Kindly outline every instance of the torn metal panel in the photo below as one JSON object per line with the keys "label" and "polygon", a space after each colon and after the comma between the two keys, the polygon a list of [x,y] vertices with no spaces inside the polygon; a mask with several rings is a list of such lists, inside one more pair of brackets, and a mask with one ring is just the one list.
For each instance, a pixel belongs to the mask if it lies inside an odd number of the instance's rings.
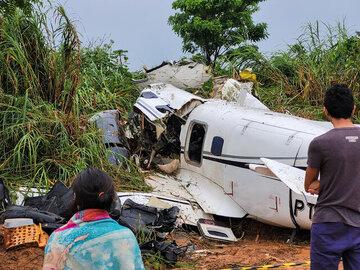
{"label": "torn metal panel", "polygon": [[[162,99],[155,94],[153,92],[146,89],[141,94],[134,105],[134,106],[147,116],[147,118],[151,121],[162,119],[169,115],[169,113],[173,112],[173,110],[169,107],[167,102]],[[150,93],[154,94],[152,98],[151,96],[150,98],[146,95],[143,94],[145,93]]]}
{"label": "torn metal panel", "polygon": [[181,182],[172,177],[165,175],[161,175],[157,174],[155,175],[151,175],[147,178],[145,180],[147,184],[153,188],[154,192],[163,196],[169,196],[177,198],[182,200],[186,200],[192,202],[196,202],[196,201],[190,193],[182,186]]}
{"label": "torn metal panel", "polygon": [[119,130],[118,126],[119,118],[119,112],[116,110],[106,110],[108,111],[104,111],[97,113],[89,119],[90,124],[91,123],[95,123],[98,129],[100,129],[103,131],[104,139],[104,143],[121,144]]}
{"label": "torn metal panel", "polygon": [[129,151],[126,146],[127,146],[127,142],[125,140],[125,133],[121,129],[119,125],[119,112],[116,110],[106,110],[108,111],[103,111],[96,114],[90,118],[89,122],[95,124],[97,128],[101,130],[103,134],[104,138],[104,143],[106,147],[110,150],[110,154],[108,159],[111,164],[118,165],[122,165],[122,157],[129,158]]}
{"label": "torn metal panel", "polygon": [[199,63],[194,62],[190,60],[184,60],[180,62],[169,63],[171,62],[164,62],[160,65],[154,68],[147,70],[145,69],[147,77],[146,81],[141,83],[143,86],[146,82],[147,84],[160,83],[166,83],[171,84],[179,88],[187,89],[188,88],[201,88],[204,83],[211,79],[212,76],[210,67],[204,65]]}
{"label": "torn metal panel", "polygon": [[165,164],[161,161],[165,158],[173,160],[179,158],[181,150],[180,145],[180,138],[181,126],[186,122],[185,117],[196,107],[202,104],[205,101],[201,98],[168,84],[156,84],[150,86],[150,88],[144,89],[134,105],[135,109],[129,121],[129,128],[132,133],[132,139],[129,140],[129,145],[138,145],[133,148],[132,154],[136,154],[140,157],[142,165],[149,169],[153,163],[159,165],[160,169],[167,173],[171,173],[177,170],[178,165],[176,161],[171,164]]}
{"label": "torn metal panel", "polygon": [[[185,113],[190,113],[189,109],[192,109],[201,104],[205,101],[205,100],[197,96],[168,84],[153,84],[148,88],[144,89],[141,93],[134,106],[147,116],[150,121],[154,121],[162,119],[177,111],[182,109],[186,104],[188,109],[184,109],[181,116]],[[198,101],[190,106],[189,104],[193,101]]]}
{"label": "torn metal panel", "polygon": [[206,213],[227,217],[242,218],[246,216],[247,214],[230,196],[226,194],[223,188],[209,179],[193,172],[185,169],[181,169],[178,177],[181,179],[183,187],[195,198],[197,202]]}
{"label": "torn metal panel", "polygon": [[203,101],[197,100],[191,100],[191,101],[182,106],[175,114],[180,117],[184,117],[190,113],[190,112],[203,103]]}
{"label": "torn metal panel", "polygon": [[175,110],[177,110],[181,109],[184,105],[193,100],[197,100],[202,102],[205,101],[204,99],[191,93],[173,86],[174,85],[168,84],[154,84],[150,86],[150,89],[155,93],[162,99],[166,101],[169,105],[169,106]]}

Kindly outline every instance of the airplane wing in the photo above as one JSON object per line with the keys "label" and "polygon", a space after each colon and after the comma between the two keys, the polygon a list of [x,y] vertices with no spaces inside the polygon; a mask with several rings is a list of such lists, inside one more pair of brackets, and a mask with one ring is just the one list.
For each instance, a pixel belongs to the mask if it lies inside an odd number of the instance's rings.
{"label": "airplane wing", "polygon": [[230,196],[226,195],[222,188],[208,179],[195,174],[192,172],[182,169],[176,179],[169,176],[152,175],[146,182],[153,188],[154,192],[169,196],[170,195],[174,197],[192,202],[196,202],[206,214],[210,214],[228,217],[239,218],[244,218],[247,214]]}
{"label": "airplane wing", "polygon": [[313,195],[305,191],[304,187],[305,171],[285,164],[272,160],[264,158],[261,158],[261,160],[270,171],[274,174],[294,192],[298,194],[303,194],[307,196],[317,197],[317,195]]}
{"label": "airplane wing", "polygon": [[178,177],[181,181],[182,185],[192,196],[200,206],[205,212],[210,214],[228,217],[238,218],[242,218],[246,216],[247,212],[240,207],[229,195],[225,194],[224,190],[218,185],[206,178],[187,170],[183,169],[179,173]]}

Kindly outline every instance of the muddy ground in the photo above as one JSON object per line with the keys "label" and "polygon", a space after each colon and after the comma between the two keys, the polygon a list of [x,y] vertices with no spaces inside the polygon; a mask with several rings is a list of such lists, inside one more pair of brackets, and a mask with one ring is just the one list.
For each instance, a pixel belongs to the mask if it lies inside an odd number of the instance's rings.
{"label": "muddy ground", "polygon": [[[303,262],[309,260],[310,250],[309,243],[310,237],[309,232],[305,231],[299,233],[293,244],[288,244],[287,241],[291,234],[291,230],[277,228],[252,221],[244,225],[243,230],[236,232],[238,237],[242,237],[239,241],[233,244],[227,244],[210,241],[204,239],[195,233],[190,233],[182,231],[177,231],[174,236],[178,244],[183,245],[190,243],[196,244],[196,252],[186,255],[178,266],[177,270],[193,268],[194,269],[220,269],[243,266],[248,266],[286,263],[289,262]],[[297,270],[309,269],[308,266],[290,268]]]}
{"label": "muddy ground", "polygon": [[[309,260],[309,232],[301,232],[293,244],[287,244],[286,241],[289,237],[291,232],[290,230],[276,228],[255,222],[251,222],[243,228],[243,237],[237,243],[231,244],[227,244],[206,240],[201,237],[195,232],[191,232],[180,230],[173,233],[170,238],[176,240],[179,245],[187,245],[191,243],[196,247],[196,251],[188,254],[174,267],[169,267],[166,269],[220,269],[241,266],[272,264],[288,262],[300,262]],[[41,269],[43,258],[43,250],[38,248],[28,247],[6,252],[4,249],[0,249],[0,270],[36,270]],[[310,267],[294,267],[293,270],[308,269]]]}

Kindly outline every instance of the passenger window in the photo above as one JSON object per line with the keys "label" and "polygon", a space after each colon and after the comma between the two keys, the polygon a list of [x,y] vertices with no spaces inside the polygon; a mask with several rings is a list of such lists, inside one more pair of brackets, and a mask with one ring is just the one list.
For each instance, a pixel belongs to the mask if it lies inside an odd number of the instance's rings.
{"label": "passenger window", "polygon": [[211,153],[216,156],[221,156],[224,142],[224,139],[221,137],[215,136],[213,139],[211,149]]}
{"label": "passenger window", "polygon": [[192,127],[191,134],[188,147],[188,156],[189,160],[198,164],[201,164],[203,147],[205,136],[206,130],[204,124],[194,123]]}

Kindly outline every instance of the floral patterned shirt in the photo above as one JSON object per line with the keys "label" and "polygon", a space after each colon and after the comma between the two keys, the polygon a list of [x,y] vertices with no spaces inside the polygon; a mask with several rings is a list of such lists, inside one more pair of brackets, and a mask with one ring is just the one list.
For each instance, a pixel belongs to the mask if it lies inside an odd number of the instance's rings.
{"label": "floral patterned shirt", "polygon": [[107,211],[96,209],[88,209],[77,213],[72,217],[68,223],[51,234],[49,241],[45,249],[45,256],[43,270],[83,270],[143,270],[144,268],[139,247],[136,239],[133,233],[127,228],[120,225],[109,217]]}

